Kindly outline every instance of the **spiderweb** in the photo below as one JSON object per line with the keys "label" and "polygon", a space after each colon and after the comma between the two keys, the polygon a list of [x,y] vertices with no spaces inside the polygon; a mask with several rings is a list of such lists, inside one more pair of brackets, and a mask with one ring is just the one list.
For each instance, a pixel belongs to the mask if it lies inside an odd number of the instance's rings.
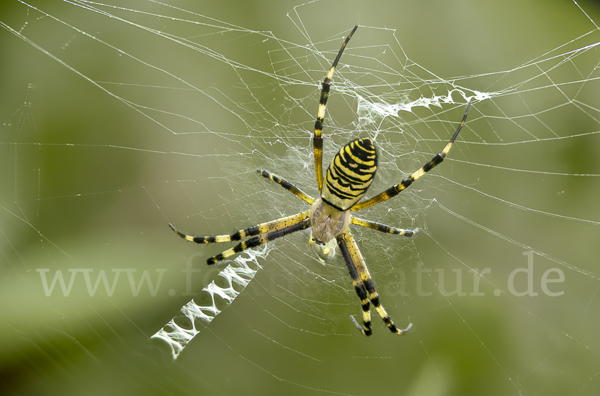
{"label": "spiderweb", "polygon": [[[1,5],[0,110],[2,176],[0,180],[0,388],[10,394],[149,394],[376,394],[597,395],[600,389],[599,280],[596,257],[600,223],[597,155],[600,103],[598,76],[599,14],[595,4],[534,2],[393,4],[378,2],[239,3],[214,5],[140,0],[112,2],[64,1],[14,1]],[[325,166],[341,145],[358,136],[371,136],[379,148],[379,169],[369,197],[397,183],[441,150],[454,131],[470,98],[473,102],[469,118],[446,161],[395,199],[360,212],[360,217],[403,228],[420,229],[412,239],[353,228],[385,308],[400,327],[413,322],[411,333],[401,337],[391,335],[373,311],[373,337],[360,336],[347,316],[360,316],[360,306],[340,255],[323,262],[309,249],[302,232],[248,252],[221,266],[206,267],[205,259],[231,246],[187,244],[168,229],[168,223],[189,234],[221,234],[306,210],[306,204],[255,172],[267,168],[317,197],[310,141],[322,81],[345,36],[357,22],[359,26],[336,71],[325,121]]]}

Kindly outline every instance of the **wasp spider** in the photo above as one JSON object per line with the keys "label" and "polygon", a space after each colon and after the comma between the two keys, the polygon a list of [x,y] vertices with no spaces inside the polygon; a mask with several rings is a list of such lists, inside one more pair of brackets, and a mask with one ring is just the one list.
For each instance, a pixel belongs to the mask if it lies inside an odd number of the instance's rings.
{"label": "wasp spider", "polygon": [[358,218],[351,213],[367,208],[391,198],[397,195],[444,160],[466,120],[470,105],[470,101],[456,131],[443,150],[422,167],[400,183],[365,201],[358,202],[366,193],[374,178],[377,168],[377,152],[374,142],[369,138],[358,138],[345,145],[332,160],[324,177],[322,172],[323,122],[333,74],[345,48],[358,26],[355,26],[346,38],[322,84],[317,117],[312,141],[314,154],[316,177],[320,198],[315,200],[286,180],[266,170],[257,171],[264,177],[272,180],[310,205],[310,209],[295,215],[264,223],[240,230],[230,235],[206,236],[193,236],[182,233],[169,224],[172,229],[182,238],[200,244],[236,241],[251,237],[237,245],[207,260],[208,265],[215,264],[236,254],[300,230],[311,228],[310,243],[326,246],[327,250],[337,242],[350,274],[356,292],[361,302],[363,317],[362,327],[351,315],[352,322],[365,336],[372,335],[370,308],[371,303],[388,328],[395,334],[402,334],[411,329],[412,323],[403,330],[397,327],[381,304],[365,262],[349,229],[351,224],[365,227],[387,233],[411,237],[413,232]]}

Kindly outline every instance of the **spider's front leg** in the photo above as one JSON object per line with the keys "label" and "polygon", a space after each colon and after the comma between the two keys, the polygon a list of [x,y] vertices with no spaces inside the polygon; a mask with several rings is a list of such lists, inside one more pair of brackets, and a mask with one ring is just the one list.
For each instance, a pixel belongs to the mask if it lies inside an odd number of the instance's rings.
{"label": "spider's front leg", "polygon": [[372,334],[371,325],[370,307],[369,302],[373,304],[378,313],[386,325],[393,333],[401,335],[412,329],[412,323],[408,325],[405,329],[399,329],[388,314],[379,301],[379,297],[363,258],[349,230],[346,230],[344,233],[336,238],[352,279],[356,292],[360,299],[363,312],[363,326],[360,326],[355,319],[351,316],[352,321],[355,325],[364,335],[368,336]]}
{"label": "spider's front leg", "polygon": [[229,235],[201,236],[194,236],[183,233],[175,229],[173,225],[169,224],[170,228],[183,239],[200,244],[229,242],[232,241],[238,241],[252,236],[252,238],[238,244],[232,248],[228,249],[221,253],[208,259],[207,264],[211,265],[224,260],[236,254],[251,248],[259,246],[281,237],[310,227],[310,211],[306,211],[292,216],[285,217],[272,221],[253,226]]}

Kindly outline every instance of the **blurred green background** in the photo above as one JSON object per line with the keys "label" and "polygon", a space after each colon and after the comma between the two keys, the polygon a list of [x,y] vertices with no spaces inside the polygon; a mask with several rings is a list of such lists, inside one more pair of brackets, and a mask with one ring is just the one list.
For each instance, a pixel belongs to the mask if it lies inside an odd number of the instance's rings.
{"label": "blurred green background", "polygon": [[[0,4],[0,287],[0,394],[229,394],[596,395],[600,392],[599,279],[597,260],[600,217],[598,206],[600,85],[597,80],[600,11],[596,2],[549,1],[373,1],[295,3],[272,1],[67,3],[58,1]],[[465,100],[454,94],[457,103],[403,111],[376,124],[358,124],[356,92],[393,103],[446,94],[453,83],[468,92],[497,92],[493,99],[476,102],[448,161],[403,196],[360,216],[394,225],[421,228],[423,233],[409,241],[358,229],[355,233],[388,313],[400,324],[415,323],[409,336],[395,337],[374,317],[374,335],[367,339],[355,331],[348,317],[361,311],[340,256],[321,266],[299,234],[276,242],[251,285],[190,343],[174,363],[165,344],[148,340],[198,292],[215,278],[220,268],[207,268],[204,259],[230,246],[199,246],[181,241],[167,228],[168,223],[194,234],[223,233],[307,209],[299,200],[256,175],[256,168],[266,168],[287,178],[312,195],[316,195],[309,143],[318,101],[318,85],[348,31],[358,22],[360,27],[344,55],[328,111],[326,160],[359,130],[377,138],[382,158],[375,190],[383,190],[420,165],[443,147],[464,111]],[[512,272],[527,265],[533,249],[532,296],[517,296],[507,284]],[[82,274],[89,273],[93,284],[103,269],[115,291],[107,293],[102,283],[92,296]],[[57,281],[48,297],[41,276],[50,284],[59,269],[71,291],[64,296]],[[144,272],[160,284],[155,293],[145,286],[135,290]],[[547,283],[554,297],[542,291],[544,272],[549,280],[564,274],[563,282]],[[515,276],[516,292],[529,288],[524,271]],[[188,262],[197,270],[190,285],[181,271]],[[455,289],[458,275],[465,295],[446,295]],[[475,290],[473,270],[485,275]]]}

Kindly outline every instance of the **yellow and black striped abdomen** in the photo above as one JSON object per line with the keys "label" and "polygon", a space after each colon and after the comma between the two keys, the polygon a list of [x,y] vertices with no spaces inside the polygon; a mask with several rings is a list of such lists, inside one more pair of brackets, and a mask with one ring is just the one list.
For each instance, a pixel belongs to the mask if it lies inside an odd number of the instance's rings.
{"label": "yellow and black striped abdomen", "polygon": [[327,170],[325,180],[321,193],[321,197],[324,202],[339,210],[344,211],[349,209],[364,196],[374,178],[377,168],[377,152],[373,141],[369,138],[360,138],[352,141],[343,147],[333,159]]}

